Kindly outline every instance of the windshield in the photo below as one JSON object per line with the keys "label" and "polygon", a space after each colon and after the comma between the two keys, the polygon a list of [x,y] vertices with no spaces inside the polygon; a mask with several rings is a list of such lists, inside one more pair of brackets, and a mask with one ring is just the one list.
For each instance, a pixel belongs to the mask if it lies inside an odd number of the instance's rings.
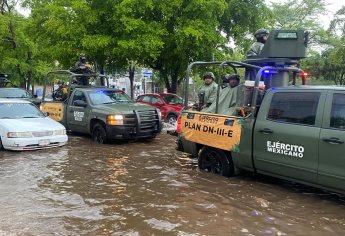
{"label": "windshield", "polygon": [[1,89],[0,92],[0,98],[33,98],[33,96],[28,92],[22,89]]}
{"label": "windshield", "polygon": [[183,99],[180,97],[176,95],[162,95],[163,100],[167,103],[170,104],[183,104]]}
{"label": "windshield", "polygon": [[120,103],[131,103],[133,102],[128,95],[121,91],[111,90],[94,90],[96,91],[92,91],[88,92],[92,104],[97,105],[103,104]]}
{"label": "windshield", "polygon": [[0,103],[0,119],[9,119],[30,118],[34,118],[45,117],[45,116],[38,108],[33,105],[29,103]]}

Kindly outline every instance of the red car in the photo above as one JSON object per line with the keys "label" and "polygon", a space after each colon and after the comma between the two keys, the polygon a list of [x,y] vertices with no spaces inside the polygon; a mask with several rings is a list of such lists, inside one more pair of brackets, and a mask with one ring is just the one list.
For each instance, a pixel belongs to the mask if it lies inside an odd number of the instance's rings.
{"label": "red car", "polygon": [[175,94],[169,93],[149,93],[138,96],[136,102],[156,107],[156,108],[160,109],[162,116],[162,120],[168,123],[173,124],[175,123],[180,113],[183,108],[183,99]]}

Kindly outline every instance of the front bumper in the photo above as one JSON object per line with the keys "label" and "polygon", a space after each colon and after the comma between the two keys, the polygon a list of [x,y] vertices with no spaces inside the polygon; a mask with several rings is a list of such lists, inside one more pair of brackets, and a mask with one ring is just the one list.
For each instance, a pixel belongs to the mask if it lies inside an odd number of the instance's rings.
{"label": "front bumper", "polygon": [[39,137],[31,138],[13,138],[1,137],[1,141],[4,148],[4,149],[9,150],[17,151],[32,150],[44,149],[62,146],[66,144],[68,140],[68,136],[66,135],[58,135],[56,136]]}
{"label": "front bumper", "polygon": [[107,138],[111,140],[120,140],[137,139],[152,138],[154,137],[161,132],[163,126],[161,122],[159,124],[155,125],[152,129],[142,130],[139,128],[135,126],[112,126],[108,125],[106,126]]}

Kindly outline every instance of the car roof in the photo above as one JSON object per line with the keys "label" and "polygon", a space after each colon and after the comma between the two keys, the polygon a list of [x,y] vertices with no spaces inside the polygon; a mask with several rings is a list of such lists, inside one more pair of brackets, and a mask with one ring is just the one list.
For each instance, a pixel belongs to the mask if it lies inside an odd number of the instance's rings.
{"label": "car roof", "polygon": [[102,87],[74,87],[80,90],[87,91],[103,90],[115,91],[120,92],[125,92],[119,89],[110,88]]}
{"label": "car roof", "polygon": [[345,86],[333,85],[327,85],[329,86],[321,85],[297,85],[299,86],[294,86],[276,87],[270,89],[275,90],[304,90],[302,91],[311,90],[344,90],[345,92]]}
{"label": "car roof", "polygon": [[26,92],[26,90],[22,88],[12,87],[1,87],[0,90],[25,90]]}
{"label": "car roof", "polygon": [[26,100],[18,99],[12,99],[0,98],[0,103],[28,103],[30,104],[31,102]]}
{"label": "car roof", "polygon": [[179,96],[177,94],[171,93],[144,93],[146,94],[142,94],[138,96],[152,95],[160,96],[164,95],[168,95]]}

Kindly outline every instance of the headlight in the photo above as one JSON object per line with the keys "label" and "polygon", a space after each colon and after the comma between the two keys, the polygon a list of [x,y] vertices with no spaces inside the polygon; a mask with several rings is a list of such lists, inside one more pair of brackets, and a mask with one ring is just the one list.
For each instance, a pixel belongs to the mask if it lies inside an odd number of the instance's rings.
{"label": "headlight", "polygon": [[60,130],[56,130],[54,131],[54,135],[65,135],[66,134],[66,130],[64,129]]}
{"label": "headlight", "polygon": [[8,138],[30,138],[32,137],[32,133],[30,132],[8,132],[7,135]]}
{"label": "headlight", "polygon": [[123,125],[123,115],[108,115],[107,118],[107,124],[110,125]]}
{"label": "headlight", "polygon": [[162,118],[162,114],[160,110],[158,109],[157,108],[159,118],[161,119]]}

